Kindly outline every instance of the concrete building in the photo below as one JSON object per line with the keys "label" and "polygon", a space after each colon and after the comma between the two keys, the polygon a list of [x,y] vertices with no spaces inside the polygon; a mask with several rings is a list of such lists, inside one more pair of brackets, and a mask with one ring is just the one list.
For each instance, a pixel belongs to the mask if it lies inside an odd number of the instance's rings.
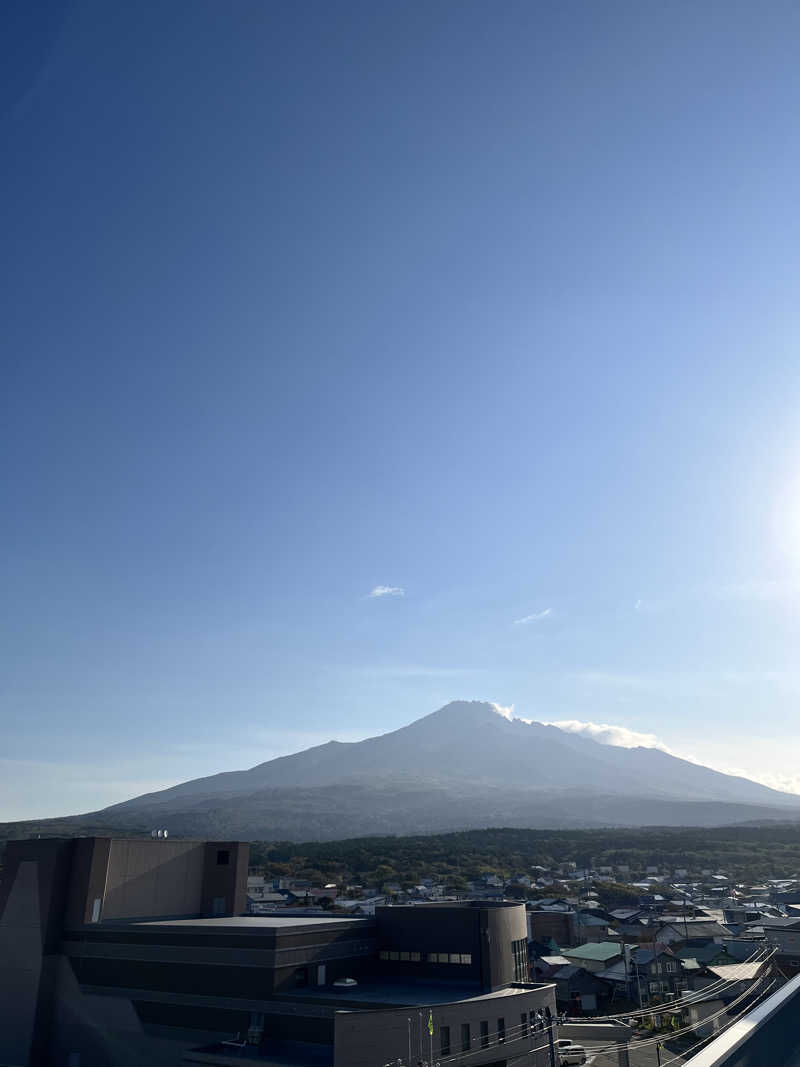
{"label": "concrete building", "polygon": [[318,1064],[322,1067],[371,1067],[393,1061],[445,1060],[454,1067],[516,1064],[543,1067],[550,1062],[544,1017],[556,1009],[554,984],[528,981],[526,913],[523,904],[474,901],[377,908],[374,918],[245,915],[248,847],[242,843],[99,839],[12,841],[7,848],[0,897],[0,1064],[81,1067],[237,1063],[241,1057],[271,1064]]}

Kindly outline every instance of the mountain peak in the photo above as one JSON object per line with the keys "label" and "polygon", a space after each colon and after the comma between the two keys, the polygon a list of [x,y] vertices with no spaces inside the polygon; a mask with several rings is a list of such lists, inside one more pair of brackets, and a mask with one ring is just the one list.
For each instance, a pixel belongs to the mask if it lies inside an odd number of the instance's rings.
{"label": "mountain peak", "polygon": [[446,719],[460,720],[462,724],[467,721],[473,724],[483,722],[493,722],[499,717],[509,721],[511,717],[510,710],[494,703],[483,701],[454,700],[450,702],[418,722],[435,717]]}
{"label": "mountain peak", "polygon": [[674,824],[687,820],[732,822],[764,816],[790,818],[800,812],[800,797],[778,793],[756,783],[723,774],[654,749],[616,747],[549,725],[513,717],[513,709],[486,701],[456,700],[399,729],[357,742],[330,742],[244,770],[198,779],[106,809],[103,818],[120,820],[120,825],[168,825],[184,833],[213,835],[221,818],[227,831],[255,837],[352,836],[363,833],[511,825]]}

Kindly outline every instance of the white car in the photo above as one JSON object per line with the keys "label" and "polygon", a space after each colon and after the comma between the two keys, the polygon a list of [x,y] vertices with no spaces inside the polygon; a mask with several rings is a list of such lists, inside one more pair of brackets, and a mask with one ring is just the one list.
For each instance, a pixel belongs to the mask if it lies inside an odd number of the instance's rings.
{"label": "white car", "polygon": [[555,1043],[555,1047],[558,1054],[561,1067],[566,1067],[574,1064],[581,1065],[586,1062],[587,1056],[584,1046],[575,1043],[569,1039],[558,1039]]}

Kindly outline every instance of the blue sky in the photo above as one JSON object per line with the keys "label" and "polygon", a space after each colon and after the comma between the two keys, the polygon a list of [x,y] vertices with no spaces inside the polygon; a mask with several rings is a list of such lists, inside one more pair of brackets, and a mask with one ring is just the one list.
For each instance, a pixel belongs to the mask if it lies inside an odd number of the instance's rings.
{"label": "blue sky", "polygon": [[800,158],[800,8],[794,3],[250,3],[176,3],[5,3],[0,61],[3,331],[0,679],[0,820],[83,811],[192,776],[244,766],[333,737],[351,740],[397,727],[453,698],[491,699],[537,720],[605,724],[653,735],[675,752],[797,788],[800,606],[800,215],[796,206]]}

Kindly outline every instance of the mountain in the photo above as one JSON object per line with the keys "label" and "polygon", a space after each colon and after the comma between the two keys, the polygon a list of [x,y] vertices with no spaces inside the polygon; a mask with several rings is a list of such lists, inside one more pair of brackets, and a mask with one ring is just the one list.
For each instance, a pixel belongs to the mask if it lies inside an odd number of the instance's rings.
{"label": "mountain", "polygon": [[744,778],[727,775],[650,748],[615,748],[544,724],[503,717],[491,704],[458,701],[391,733],[352,743],[334,741],[240,771],[222,773],[135,798],[78,819],[126,830],[165,826],[178,835],[272,839],[324,839],[380,833],[430,832],[491,826],[568,827],[615,825],[711,825],[800,818],[800,796],[778,792]]}

